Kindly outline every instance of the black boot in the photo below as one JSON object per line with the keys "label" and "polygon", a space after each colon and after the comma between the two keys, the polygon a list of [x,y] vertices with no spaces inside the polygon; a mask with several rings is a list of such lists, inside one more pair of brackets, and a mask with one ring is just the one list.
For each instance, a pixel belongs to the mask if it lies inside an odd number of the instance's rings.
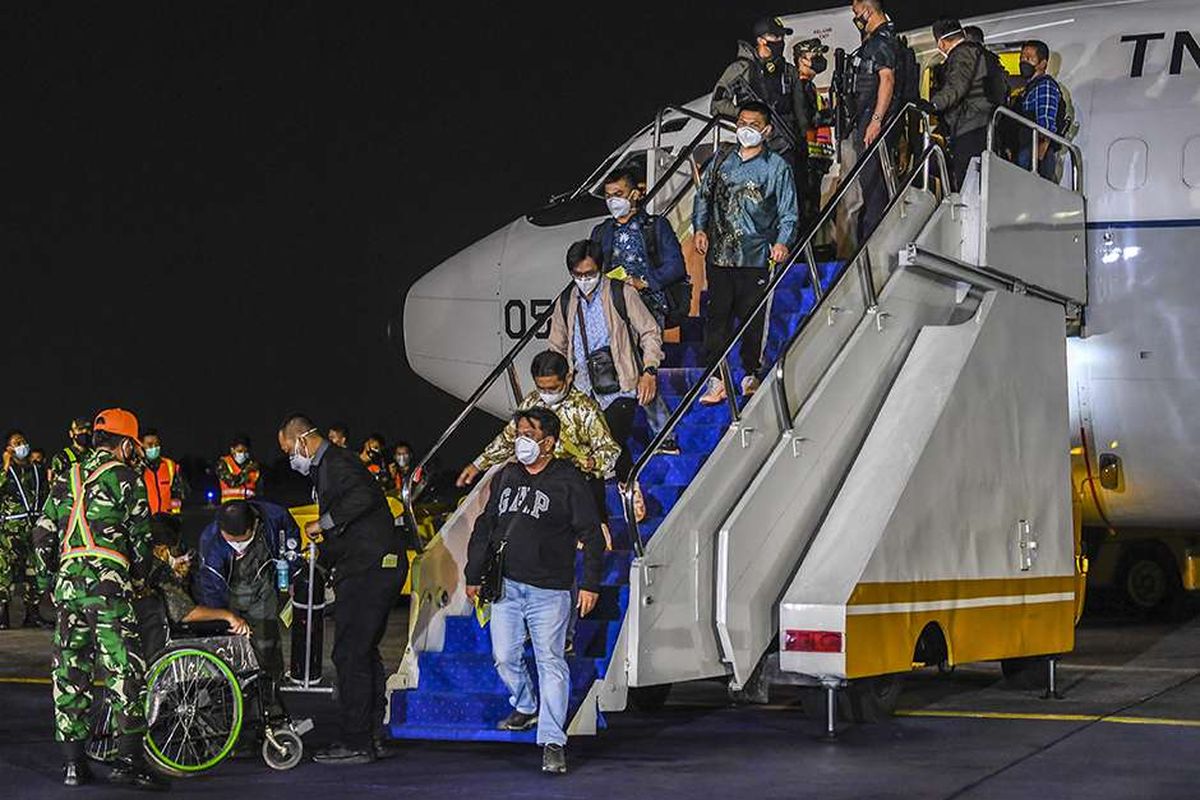
{"label": "black boot", "polygon": [[169,781],[155,773],[146,765],[142,752],[143,735],[126,735],[121,737],[118,744],[119,756],[113,763],[108,779],[111,784],[128,786],[139,789],[165,791],[171,787]]}
{"label": "black boot", "polygon": [[61,742],[64,755],[63,780],[64,785],[75,787],[89,783],[93,778],[85,756],[85,743],[81,741]]}
{"label": "black boot", "polygon": [[0,603],[0,630],[8,630],[10,626],[9,609],[9,605],[7,601]]}

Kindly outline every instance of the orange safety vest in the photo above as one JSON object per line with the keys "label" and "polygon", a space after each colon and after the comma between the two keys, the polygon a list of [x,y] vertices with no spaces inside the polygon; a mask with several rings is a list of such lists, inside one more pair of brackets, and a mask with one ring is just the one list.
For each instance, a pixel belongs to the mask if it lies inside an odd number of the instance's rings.
{"label": "orange safety vest", "polygon": [[171,490],[178,466],[172,459],[162,457],[156,470],[146,469],[144,473],[144,479],[147,489],[150,511],[151,515],[160,513],[181,514],[181,499],[171,497]]}
{"label": "orange safety vest", "polygon": [[131,565],[129,559],[124,553],[97,545],[86,516],[85,493],[86,487],[106,472],[122,464],[115,460],[99,466],[86,480],[82,478],[82,467],[78,462],[72,466],[70,477],[72,504],[66,528],[63,535],[59,562],[80,558],[93,558],[114,562],[126,569]]}
{"label": "orange safety vest", "polygon": [[[232,486],[220,480],[221,502],[224,503],[236,500],[250,499],[254,497],[258,478],[257,473],[253,473],[243,486]],[[231,455],[224,455],[222,460],[234,475],[240,475],[243,471]]]}

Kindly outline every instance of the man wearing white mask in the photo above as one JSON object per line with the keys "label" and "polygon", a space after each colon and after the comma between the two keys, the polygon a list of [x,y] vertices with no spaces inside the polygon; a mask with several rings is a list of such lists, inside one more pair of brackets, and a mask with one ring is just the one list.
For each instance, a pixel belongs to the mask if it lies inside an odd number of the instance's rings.
{"label": "man wearing white mask", "polygon": [[[499,675],[510,691],[513,710],[497,727],[513,732],[537,727],[537,743],[544,748],[542,771],[555,774],[566,773],[565,744],[571,678],[564,650],[571,616],[577,545],[582,543],[584,559],[576,604],[582,617],[590,613],[598,601],[604,561],[604,543],[584,475],[566,460],[554,458],[561,430],[558,417],[548,409],[537,407],[514,414],[516,464],[507,465],[494,479],[486,509],[477,517],[468,548],[468,562],[464,571],[469,599],[491,602],[490,627],[493,655]],[[538,674],[536,693],[524,662],[526,630],[531,641]]]}
{"label": "man wearing white mask", "polygon": [[[773,267],[785,263],[797,232],[798,210],[793,174],[787,160],[765,147],[771,132],[772,113],[766,105],[752,101],[740,105],[737,120],[738,148],[719,151],[706,165],[695,199],[693,222],[696,250],[706,258],[708,304],[704,335],[705,362],[713,363],[734,330],[734,320],[744,321],[759,301],[769,282]],[[741,341],[740,355],[745,375],[741,382],[742,395],[749,397],[759,388],[763,338],[763,314],[757,314]],[[708,405],[719,403],[727,398],[721,378],[714,376],[700,402]]]}
{"label": "man wearing white mask", "polygon": [[260,468],[251,456],[248,437],[239,436],[234,438],[230,444],[228,453],[220,458],[217,465],[217,475],[221,492],[221,502],[225,503],[234,500],[247,500],[255,496],[260,475]]}
{"label": "man wearing white mask", "polygon": [[601,274],[604,258],[600,243],[592,240],[581,240],[571,245],[566,256],[566,264],[574,284],[558,299],[551,318],[549,348],[565,357],[571,367],[574,386],[595,400],[603,411],[610,432],[621,449],[615,471],[618,482],[626,481],[634,463],[628,445],[638,405],[649,408],[658,394],[657,373],[663,358],[662,330],[633,285],[623,281],[614,281]]}
{"label": "man wearing white mask", "polygon": [[[548,349],[535,357],[530,368],[536,387],[519,403],[517,411],[525,411],[539,406],[553,410],[560,420],[561,432],[555,441],[555,456],[574,463],[577,468],[590,478],[602,520],[606,520],[604,496],[604,476],[613,471],[620,453],[620,447],[611,435],[603,413],[596,401],[578,389],[569,381],[569,366],[564,356]],[[479,475],[494,466],[515,458],[516,422],[511,420],[475,460],[464,468],[458,479],[459,487],[473,483]]]}
{"label": "man wearing white mask", "polygon": [[36,566],[32,551],[32,532],[48,493],[47,479],[41,468],[30,461],[31,448],[24,434],[19,431],[12,431],[6,436],[0,475],[0,629],[8,628],[10,590],[18,583],[24,584],[24,627],[40,627],[37,611],[39,597],[36,587]]}
{"label": "man wearing white mask", "polygon": [[315,486],[320,516],[305,526],[305,533],[320,545],[319,563],[331,572],[337,599],[333,614],[335,629],[332,659],[337,671],[338,701],[341,708],[342,739],[314,755],[315,762],[329,764],[366,764],[386,755],[382,728],[385,708],[385,673],[379,649],[390,612],[400,595],[407,572],[407,558],[382,489],[355,452],[331,445],[307,416],[293,413],[286,417],[278,433],[278,443],[294,471],[310,477]]}

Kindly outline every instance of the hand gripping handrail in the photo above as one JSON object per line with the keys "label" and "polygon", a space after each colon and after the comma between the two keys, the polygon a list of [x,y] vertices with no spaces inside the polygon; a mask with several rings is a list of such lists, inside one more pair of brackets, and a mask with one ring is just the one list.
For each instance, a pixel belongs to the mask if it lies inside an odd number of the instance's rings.
{"label": "hand gripping handrail", "polygon": [[[510,349],[497,366],[492,370],[466,402],[462,410],[404,480],[401,490],[403,510],[418,546],[424,549],[424,545],[417,536],[417,522],[413,506],[424,490],[424,482],[413,482],[423,476],[428,465],[449,439],[461,426],[471,411],[475,409],[486,394],[501,377],[508,374],[518,404],[522,399],[519,395],[519,382],[514,365],[516,359],[535,337],[538,331],[548,324],[555,308],[553,303],[550,308],[535,318],[528,330]],[[719,116],[707,116],[685,108],[668,106],[656,118],[656,125],[660,129],[664,113],[677,113],[705,122],[704,127],[679,153],[663,175],[648,192],[642,203],[646,208],[711,132],[719,137],[720,128],[732,129],[727,119]],[[678,192],[671,200],[670,206],[659,214],[668,213],[682,198],[684,192]],[[569,283],[559,294],[567,290]]]}
{"label": "hand gripping handrail", "polygon": [[[674,430],[699,397],[709,380],[720,370],[733,420],[738,423],[740,415],[730,372],[725,366],[727,357],[770,302],[778,286],[803,255],[806,259],[819,307],[824,301],[815,261],[813,241],[818,233],[832,217],[852,186],[859,181],[866,166],[872,159],[879,159],[884,173],[891,167],[886,142],[902,120],[908,121],[910,114],[919,114],[924,124],[926,147],[918,168],[911,169],[904,188],[911,186],[919,173],[927,178],[929,172],[923,168],[935,154],[942,169],[942,187],[946,186],[945,156],[940,147],[930,144],[930,126],[928,116],[909,102],[895,116],[878,138],[860,157],[791,254],[782,269],[777,269],[755,306],[744,318],[738,328],[726,341],[719,356],[707,366],[702,376],[683,398],[666,423],[638,459],[626,480],[622,493],[623,504],[633,546],[638,556],[645,556],[645,547],[636,518],[634,497],[637,479],[663,442]],[[843,271],[856,261],[860,262],[860,270],[869,304],[875,304],[874,284],[867,266],[857,256],[843,266]],[[888,211],[903,197],[903,192],[893,193],[891,183],[884,180],[890,194]],[[764,326],[765,337],[770,326]],[[815,315],[816,307],[807,317]],[[865,245],[865,240],[860,245],[860,251]]]}
{"label": "hand gripping handrail", "polygon": [[1007,118],[1032,131],[1030,170],[1036,173],[1038,169],[1037,153],[1041,136],[1067,149],[1071,154],[1072,179],[1071,186],[1073,192],[1080,192],[1082,177],[1082,156],[1080,148],[1062,136],[1041,126],[1025,117],[1004,106],[998,106],[994,111],[987,130],[987,150],[993,153],[997,126],[1002,118]]}

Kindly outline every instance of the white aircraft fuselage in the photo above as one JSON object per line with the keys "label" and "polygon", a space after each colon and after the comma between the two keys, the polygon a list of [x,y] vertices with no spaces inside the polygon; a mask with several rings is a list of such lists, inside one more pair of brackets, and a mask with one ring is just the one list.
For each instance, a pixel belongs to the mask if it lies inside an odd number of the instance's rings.
{"label": "white aircraft fuselage", "polygon": [[[1069,95],[1077,123],[1071,138],[1083,151],[1083,190],[1087,198],[1089,300],[1084,337],[1069,340],[1068,367],[1077,487],[1085,486],[1084,443],[1091,472],[1098,474],[1100,457],[1119,463],[1119,483],[1111,490],[1092,480],[1100,508],[1085,490],[1086,520],[1143,528],[1200,529],[1200,479],[1194,443],[1200,439],[1200,145],[1200,3],[1195,0],[1113,0],[1030,8],[963,21],[983,28],[988,45],[1004,48],[1027,39],[1043,39],[1052,49],[1051,71]],[[571,242],[586,237],[605,212],[593,179],[574,198],[519,219],[464,249],[420,279],[407,295],[404,317],[405,350],[414,371],[461,400],[467,398],[568,282],[563,255]],[[818,35],[832,47],[852,51],[860,41],[846,6],[783,19],[795,32],[787,44]],[[700,121],[665,127],[661,147],[680,149],[700,131]],[[507,383],[501,380],[480,406],[501,417],[513,406]],[[906,34],[924,65],[938,58],[928,29]],[[650,126],[617,150],[607,164],[653,146]],[[529,347],[517,365],[523,379],[537,347]],[[707,114],[708,95],[687,105]]]}

